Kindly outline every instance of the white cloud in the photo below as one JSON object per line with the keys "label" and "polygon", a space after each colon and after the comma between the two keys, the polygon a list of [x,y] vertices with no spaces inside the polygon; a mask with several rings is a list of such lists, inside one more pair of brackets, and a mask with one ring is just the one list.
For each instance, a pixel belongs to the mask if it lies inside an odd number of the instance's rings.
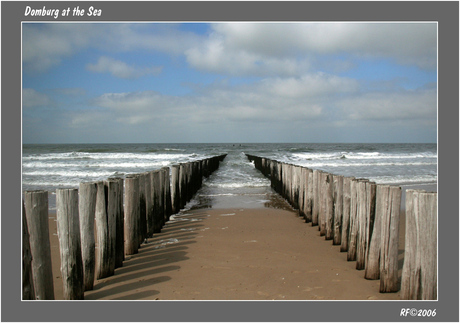
{"label": "white cloud", "polygon": [[156,119],[166,122],[203,123],[254,122],[292,122],[301,120],[309,122],[322,117],[326,111],[325,107],[329,106],[344,95],[351,95],[356,93],[358,89],[356,81],[320,73],[299,78],[278,79],[268,79],[249,85],[241,85],[231,86],[225,83],[217,83],[201,89],[193,95],[185,96],[168,96],[152,91],[124,93],[107,93],[92,101],[95,106],[110,109],[120,121],[124,120],[128,123],[143,123]]}
{"label": "white cloud", "polygon": [[25,88],[22,92],[22,104],[23,108],[40,107],[44,107],[48,106],[53,105],[53,100],[47,95],[43,93],[37,92],[36,90],[29,88]]}
{"label": "white cloud", "polygon": [[91,42],[97,39],[98,35],[89,24],[31,24],[23,23],[22,56],[25,71],[41,72],[45,71],[52,67],[60,64],[63,58],[70,56],[82,49],[89,46]]}
{"label": "white cloud", "polygon": [[[274,72],[284,75],[297,76],[301,75],[311,69],[316,55],[346,55],[360,57],[393,59],[400,64],[413,64],[423,68],[436,69],[437,53],[437,25],[433,23],[217,23],[212,25],[213,31],[207,40],[187,50],[185,54],[189,63],[196,68],[217,73],[229,73],[233,75],[270,75]],[[335,66],[349,67],[351,64],[340,63],[332,57],[330,59]]]}
{"label": "white cloud", "polygon": [[437,93],[436,89],[418,89],[420,90],[388,93],[382,92],[365,93],[358,96],[351,97],[340,101],[340,105],[346,117],[355,120],[424,120],[429,120],[436,124],[437,116]]}
{"label": "white cloud", "polygon": [[161,73],[162,67],[158,66],[150,67],[141,67],[131,66],[123,62],[106,56],[101,56],[98,60],[96,64],[87,64],[86,69],[93,72],[104,73],[110,73],[114,76],[119,78],[130,79],[138,78],[147,75],[157,75]]}
{"label": "white cloud", "polygon": [[[400,64],[413,64],[423,68],[436,69],[437,53],[437,25],[433,23],[337,23],[278,23],[212,23],[212,30],[209,34],[201,35],[179,29],[176,24],[163,24],[159,23],[145,24],[27,24],[23,24],[23,59],[25,70],[44,71],[61,63],[63,58],[70,56],[85,48],[96,48],[111,52],[123,52],[137,50],[158,51],[175,55],[184,55],[191,66],[201,70],[234,75],[247,75],[266,76],[271,75],[298,76],[310,71],[317,55],[350,55],[358,57],[372,57],[393,59]],[[331,57],[332,64],[338,65],[338,61]],[[342,62],[342,66],[350,65]]]}
{"label": "white cloud", "polygon": [[72,56],[84,49],[95,48],[108,52],[124,52],[137,50],[158,51],[178,55],[183,53],[186,49],[191,47],[203,37],[192,33],[178,30],[176,24],[158,24],[154,23],[148,24],[141,23],[127,24],[120,23],[108,24],[73,23],[33,24],[23,23],[22,56],[25,71],[43,72],[62,63],[63,58]]}

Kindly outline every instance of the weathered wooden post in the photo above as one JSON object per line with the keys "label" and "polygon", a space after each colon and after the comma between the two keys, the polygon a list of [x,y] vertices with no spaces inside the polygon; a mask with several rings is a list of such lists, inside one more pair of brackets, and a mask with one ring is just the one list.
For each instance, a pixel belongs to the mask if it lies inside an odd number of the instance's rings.
{"label": "weathered wooden post", "polygon": [[342,224],[343,212],[343,175],[334,175],[334,214],[333,237],[333,245],[341,245]]}
{"label": "weathered wooden post", "polygon": [[156,212],[157,202],[156,204],[157,193],[155,190],[155,184],[156,186],[155,179],[155,171],[150,171],[149,173],[150,195],[150,200],[151,202],[149,215],[147,219],[147,232],[149,237],[152,237],[155,231]]}
{"label": "weathered wooden post", "polygon": [[362,268],[357,265],[357,269],[366,269],[368,265],[367,263],[368,261],[370,249],[370,242],[372,238],[375,222],[376,185],[374,182],[366,182],[365,186],[366,194],[366,212],[365,216],[366,220],[365,235],[365,251],[364,258],[363,262],[364,264]]}
{"label": "weathered wooden post", "polygon": [[165,224],[166,223],[165,218],[166,217],[165,210],[166,209],[165,204],[165,170],[166,169],[162,168],[159,170],[160,174],[160,198],[161,218],[161,226],[162,228]]}
{"label": "weathered wooden post", "polygon": [[107,277],[111,275],[110,268],[110,247],[109,226],[108,203],[108,189],[103,181],[99,181],[97,184],[96,211],[95,210],[96,226],[97,247],[96,266],[96,279],[99,279]]}
{"label": "weathered wooden post", "polygon": [[25,206],[23,200],[22,225],[23,229],[22,248],[22,270],[23,275],[22,277],[23,281],[23,285],[22,300],[35,300],[35,294],[33,278],[32,267],[32,256],[30,248],[30,243],[29,234],[26,216]]}
{"label": "weathered wooden post", "polygon": [[84,273],[84,284],[85,290],[92,290],[94,285],[95,269],[96,258],[95,253],[95,231],[94,227],[96,207],[97,187],[97,183],[91,182],[82,182],[79,186],[79,217],[81,241],[82,258]]}
{"label": "weathered wooden post", "polygon": [[138,220],[140,211],[139,200],[139,180],[138,176],[134,174],[135,175],[127,175],[125,178],[125,205],[124,209],[125,217],[124,227],[125,243],[125,254],[128,255],[136,254],[138,251]]}
{"label": "weathered wooden post", "polygon": [[115,261],[115,268],[123,267],[123,261],[125,260],[124,243],[124,207],[123,203],[124,189],[124,182],[123,178],[114,178],[114,180],[118,181],[118,211],[116,215],[116,230]]}
{"label": "weathered wooden post", "polygon": [[325,216],[325,240],[332,240],[334,236],[334,212],[335,214],[334,205],[334,192],[333,175],[327,172],[325,179],[325,190],[326,196],[325,203],[326,201]]}
{"label": "weathered wooden post", "polygon": [[[172,209],[172,213],[175,214],[180,212],[180,201],[179,182],[180,174],[179,176],[180,169],[180,165],[172,165],[171,168],[171,183],[172,181],[171,189]],[[207,163],[207,164],[209,168],[209,163]],[[209,172],[208,175],[209,177]]]}
{"label": "weathered wooden post", "polygon": [[387,210],[384,212],[384,216],[382,220],[381,233],[381,249],[380,272],[380,292],[396,292],[399,290],[398,273],[398,255],[399,227],[401,198],[401,187],[390,186],[389,191],[389,201]]}
{"label": "weathered wooden post", "polygon": [[325,172],[321,172],[320,175],[320,198],[319,215],[318,217],[320,236],[325,236],[326,234],[326,222],[327,194],[327,178],[328,174]]}
{"label": "weathered wooden post", "polygon": [[[164,176],[163,180],[164,194],[164,214],[165,222],[169,221],[170,217],[172,213],[171,191],[170,176],[170,171],[169,167],[163,167]],[[202,177],[200,175],[200,182]]]}
{"label": "weathered wooden post", "polygon": [[374,211],[371,210],[370,218],[369,241],[369,245],[366,259],[365,276],[363,276],[367,279],[374,280],[380,278],[380,260],[381,238],[381,230],[382,212],[385,208],[385,204],[386,200],[382,195],[381,190],[381,185],[375,185],[374,183],[370,183],[371,193],[371,200],[375,199]]}
{"label": "weathered wooden post", "polygon": [[30,246],[32,257],[32,267],[35,295],[36,299],[41,300],[54,300],[54,290],[52,269],[51,256],[51,251],[49,238],[48,209],[48,192],[41,190],[37,191],[28,191],[24,192],[24,203],[29,233]]}
{"label": "weathered wooden post", "polygon": [[313,195],[314,190],[313,177],[313,172],[311,169],[307,169],[308,178],[307,182],[306,199],[306,209],[305,214],[306,212],[306,222],[311,223],[312,221],[312,212],[314,200],[314,193]]}
{"label": "weathered wooden post", "polygon": [[357,242],[358,222],[357,205],[358,192],[357,188],[358,188],[358,179],[352,179],[350,187],[350,206],[349,229],[349,237],[347,255],[347,261],[356,261],[356,248]]}
{"label": "weathered wooden post", "polygon": [[417,275],[416,272],[417,239],[417,221],[413,210],[418,209],[418,200],[420,195],[415,193],[424,192],[422,191],[407,189],[405,198],[406,202],[405,215],[406,221],[404,262],[403,267],[401,285],[401,299],[412,300],[416,300],[418,295],[416,287],[419,283],[415,279]]}
{"label": "weathered wooden post", "polygon": [[140,247],[146,237],[147,233],[147,221],[146,216],[147,210],[146,206],[145,183],[145,174],[143,173],[139,173],[138,175],[137,173],[139,180],[139,207],[138,230],[138,239],[139,247]]}
{"label": "weathered wooden post", "polygon": [[80,300],[84,299],[84,275],[82,257],[80,234],[78,194],[78,189],[56,189],[57,223],[57,230],[60,248],[61,270],[61,274],[63,282],[63,297],[67,300]]}
{"label": "weathered wooden post", "polygon": [[437,193],[430,193],[420,190],[406,190],[406,232],[405,253],[401,285],[401,299],[418,300],[433,300],[437,299]]}
{"label": "weathered wooden post", "polygon": [[186,171],[187,171],[186,164],[184,163],[180,163],[179,166],[180,170],[179,171],[179,191],[180,201],[180,205],[179,209],[185,208],[184,207],[186,203],[186,188],[187,190],[186,184],[186,180],[187,176]]}
{"label": "weathered wooden post", "polygon": [[109,243],[108,248],[109,270],[109,275],[113,275],[116,265],[116,249],[117,241],[116,236],[117,230],[116,221],[119,216],[118,214],[120,210],[119,205],[119,179],[108,178],[104,183],[106,187],[107,201],[108,230],[108,241]]}
{"label": "weathered wooden post", "polygon": [[315,169],[316,170],[313,170],[313,196],[312,217],[312,226],[317,226],[319,223],[320,198],[320,171]]}
{"label": "weathered wooden post", "polygon": [[366,189],[366,181],[359,181],[358,186],[357,215],[358,225],[356,249],[356,269],[361,270],[365,268],[365,258],[367,250],[367,236],[368,220],[367,213],[368,205]]}
{"label": "weathered wooden post", "polygon": [[143,226],[144,238],[148,238],[152,236],[150,235],[149,230],[149,218],[151,218],[153,210],[152,208],[153,204],[151,190],[152,189],[150,172],[145,172],[144,175],[144,182],[145,202],[146,208],[145,217],[145,221],[143,220],[144,221]]}
{"label": "weathered wooden post", "polygon": [[299,200],[299,204],[300,216],[304,218],[305,222],[308,222],[307,217],[307,208],[308,176],[308,168],[305,167],[301,167],[300,180]]}
{"label": "weathered wooden post", "polygon": [[417,273],[420,277],[419,299],[424,300],[437,300],[437,193],[427,193],[420,193],[419,204],[419,213],[417,231],[418,240],[417,247],[416,263]]}
{"label": "weathered wooden post", "polygon": [[161,208],[162,205],[161,200],[162,197],[161,184],[160,170],[155,170],[153,173],[153,196],[154,210],[153,229],[154,229],[153,233],[160,233],[163,224],[162,223],[163,211]]}
{"label": "weathered wooden post", "polygon": [[350,227],[350,213],[351,191],[351,183],[354,178],[350,177],[344,177],[343,186],[343,209],[342,226],[341,241],[341,245],[340,252],[348,252],[348,247]]}
{"label": "weathered wooden post", "polygon": [[300,211],[301,210],[300,203],[300,177],[301,167],[294,165],[290,165],[291,167],[292,178],[291,193],[292,204],[294,208]]}

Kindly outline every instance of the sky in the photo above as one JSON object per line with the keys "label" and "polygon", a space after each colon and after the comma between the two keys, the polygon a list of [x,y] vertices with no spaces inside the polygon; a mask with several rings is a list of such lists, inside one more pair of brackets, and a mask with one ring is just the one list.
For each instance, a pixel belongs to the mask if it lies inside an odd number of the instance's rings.
{"label": "sky", "polygon": [[22,143],[145,143],[332,142],[336,143],[359,142],[437,142],[437,23],[312,23],[308,22],[292,23],[271,22],[263,23],[184,23],[22,23]]}

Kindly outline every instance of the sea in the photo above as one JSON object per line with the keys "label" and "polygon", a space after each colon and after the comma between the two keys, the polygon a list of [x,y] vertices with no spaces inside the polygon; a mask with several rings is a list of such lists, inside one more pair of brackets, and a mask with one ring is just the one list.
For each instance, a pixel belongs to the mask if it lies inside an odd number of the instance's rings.
{"label": "sea", "polygon": [[35,190],[45,190],[49,192],[49,207],[51,211],[56,209],[55,190],[61,188],[77,188],[81,182],[104,180],[112,176],[122,177],[128,174],[139,173],[177,164],[223,154],[228,154],[217,171],[203,181],[203,186],[185,208],[247,208],[265,206],[281,207],[280,197],[270,188],[270,181],[261,174],[247,158],[245,153],[273,159],[341,175],[368,179],[379,184],[389,184],[404,187],[437,187],[437,144],[412,144],[381,143],[377,144],[323,143],[253,143],[159,144],[147,143],[124,144],[23,144],[22,157],[22,191]]}

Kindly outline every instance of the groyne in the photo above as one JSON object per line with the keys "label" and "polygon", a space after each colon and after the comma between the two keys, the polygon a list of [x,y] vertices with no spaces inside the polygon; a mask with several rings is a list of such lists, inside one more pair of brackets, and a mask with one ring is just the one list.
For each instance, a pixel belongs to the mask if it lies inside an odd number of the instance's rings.
{"label": "groyne", "polygon": [[340,251],[346,253],[347,261],[356,261],[356,270],[363,270],[365,279],[380,280],[380,293],[401,291],[401,298],[413,300],[437,300],[437,193],[431,193],[421,190],[407,190],[405,210],[406,214],[405,249],[404,262],[401,281],[398,276],[399,228],[401,204],[401,188],[397,186],[375,184],[367,179],[342,176],[257,156],[246,154],[248,158],[263,175],[270,179],[272,188],[282,196],[296,209],[306,222],[318,227],[320,234],[335,245],[340,245]]}
{"label": "groyne", "polygon": [[[56,212],[61,263],[61,272],[65,299],[84,299],[84,291],[93,289],[94,280],[113,276],[115,269],[122,266],[126,256],[137,253],[144,240],[159,232],[174,213],[178,213],[201,187],[203,178],[208,176],[217,169],[227,155],[221,155],[141,173],[128,175],[124,178],[109,178],[104,181],[80,183],[79,189],[56,189]],[[54,300],[48,222],[48,191],[25,191],[23,202],[23,300]]]}

